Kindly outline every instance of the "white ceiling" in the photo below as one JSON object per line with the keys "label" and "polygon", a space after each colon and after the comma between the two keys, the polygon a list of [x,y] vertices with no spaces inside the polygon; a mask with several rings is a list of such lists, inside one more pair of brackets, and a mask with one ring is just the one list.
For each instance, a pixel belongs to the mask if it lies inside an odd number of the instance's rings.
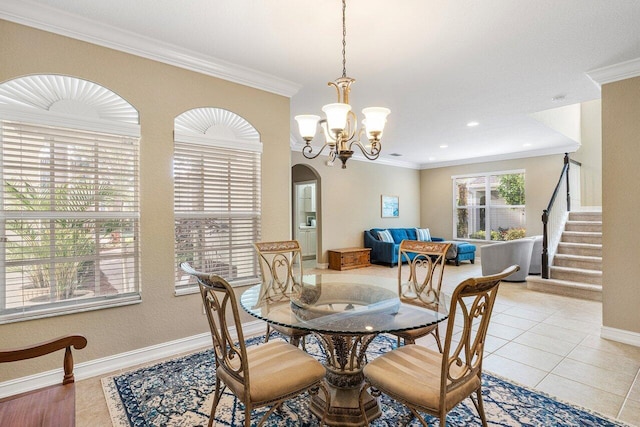
{"label": "white ceiling", "polygon": [[[356,112],[367,106],[386,106],[392,110],[384,133],[382,159],[407,162],[407,166],[424,168],[498,158],[512,158],[575,150],[576,142],[529,116],[533,113],[600,98],[600,90],[586,72],[640,58],[640,0],[347,0],[347,75],[356,79],[351,91],[351,104]],[[341,0],[82,0],[1,0],[0,17],[147,56],[140,45],[156,51],[154,58],[164,60],[159,52],[168,52],[164,61],[223,76],[226,71],[230,79],[291,96],[291,114],[319,113],[322,105],[335,101],[335,90],[325,84],[342,75]],[[292,136],[301,143],[296,127],[292,119]],[[479,127],[466,127],[468,121],[479,121]],[[395,152],[402,157],[388,157]]]}

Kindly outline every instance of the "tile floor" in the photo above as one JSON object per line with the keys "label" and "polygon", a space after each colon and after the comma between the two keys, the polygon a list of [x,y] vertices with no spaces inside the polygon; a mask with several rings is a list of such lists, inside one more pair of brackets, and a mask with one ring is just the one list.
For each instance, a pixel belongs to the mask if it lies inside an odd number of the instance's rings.
{"label": "tile floor", "polygon": [[[601,303],[542,293],[527,290],[525,284],[502,282],[489,329],[485,352],[484,369],[522,384],[555,396],[561,400],[568,401],[634,425],[640,425],[640,348],[602,339],[598,336],[602,319]],[[110,420],[99,378],[91,378],[77,382],[77,425],[81,427],[111,426]],[[450,291],[465,278],[480,274],[480,265],[463,263],[459,267],[447,265],[442,289]],[[397,269],[380,266],[373,266],[365,269],[349,270],[349,274],[374,274],[396,278]],[[422,345],[435,346],[433,338],[423,338]]]}

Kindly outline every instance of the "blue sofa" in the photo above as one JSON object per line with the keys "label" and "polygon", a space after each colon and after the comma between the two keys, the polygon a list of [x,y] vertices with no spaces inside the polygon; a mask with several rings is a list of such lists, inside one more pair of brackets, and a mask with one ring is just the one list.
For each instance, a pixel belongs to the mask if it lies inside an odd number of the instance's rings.
{"label": "blue sofa", "polygon": [[[387,264],[392,267],[398,264],[398,251],[400,242],[405,239],[412,240],[417,240],[417,237],[415,228],[387,228],[393,238],[394,243],[384,242],[379,239],[378,232],[386,229],[377,228],[364,231],[364,247],[371,248],[370,258],[372,263]],[[447,261],[451,261],[458,265],[460,261],[467,260],[473,264],[475,261],[475,256],[476,246],[465,242],[457,242],[450,242],[452,245],[446,255]],[[445,241],[443,238],[431,237],[431,241]]]}

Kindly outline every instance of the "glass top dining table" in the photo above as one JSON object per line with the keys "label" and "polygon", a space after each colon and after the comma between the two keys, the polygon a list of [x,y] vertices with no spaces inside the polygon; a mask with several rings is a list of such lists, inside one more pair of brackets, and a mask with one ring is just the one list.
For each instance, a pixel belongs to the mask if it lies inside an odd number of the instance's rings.
{"label": "glass top dining table", "polygon": [[[448,306],[443,295],[435,296],[428,307],[412,303],[408,300],[398,298],[398,279],[368,275],[336,273],[304,275],[301,282],[286,292],[278,291],[268,284],[255,285],[242,292],[240,301],[242,308],[250,314],[271,324],[308,331],[314,335],[325,351],[326,383],[332,397],[325,419],[326,424],[334,426],[345,426],[362,425],[363,420],[359,406],[360,390],[364,380],[362,370],[367,361],[366,352],[368,346],[379,333],[391,333],[427,327],[443,321],[448,317]],[[369,421],[379,416],[380,410],[376,399],[366,393],[364,405]],[[326,407],[320,392],[311,398],[310,409],[321,418]]]}
{"label": "glass top dining table", "polygon": [[369,334],[390,333],[425,327],[441,322],[447,318],[447,304],[442,301],[433,301],[430,309],[399,299],[397,279],[367,275],[329,274],[304,275],[302,284],[285,293],[280,293],[261,284],[248,289],[241,295],[241,304],[245,311],[260,319],[276,325],[314,332],[334,334]]}

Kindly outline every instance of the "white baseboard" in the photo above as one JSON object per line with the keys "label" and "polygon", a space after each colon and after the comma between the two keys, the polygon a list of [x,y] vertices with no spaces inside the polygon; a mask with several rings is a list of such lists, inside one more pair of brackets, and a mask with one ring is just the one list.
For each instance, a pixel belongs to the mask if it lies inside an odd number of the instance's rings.
{"label": "white baseboard", "polygon": [[640,347],[640,333],[624,330],[602,326],[600,334],[602,338],[611,340],[631,345]]}
{"label": "white baseboard", "polygon": [[[208,332],[135,350],[80,363],[74,364],[74,374],[76,381],[110,373],[119,370],[188,352],[212,346],[211,334]],[[62,367],[60,368],[0,383],[0,398],[17,394],[60,383],[64,375]],[[266,327],[263,321],[257,320],[243,324],[244,338],[265,333]]]}

